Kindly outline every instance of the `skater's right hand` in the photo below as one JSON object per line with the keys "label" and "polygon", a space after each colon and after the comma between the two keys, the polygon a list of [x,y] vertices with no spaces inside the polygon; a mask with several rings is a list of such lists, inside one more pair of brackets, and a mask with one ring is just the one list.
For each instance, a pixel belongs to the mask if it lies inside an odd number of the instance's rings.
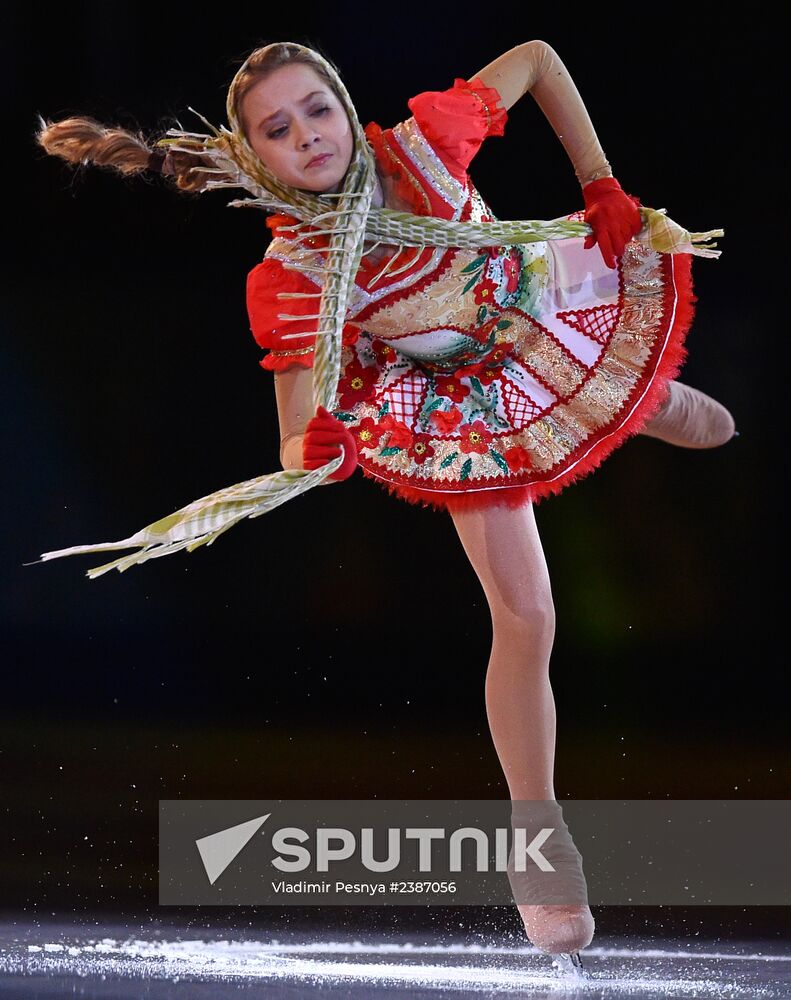
{"label": "skater's right hand", "polygon": [[314,417],[308,423],[303,438],[303,467],[307,470],[313,470],[326,464],[341,453],[339,445],[344,447],[344,459],[339,469],[327,478],[337,481],[345,480],[352,475],[358,464],[357,450],[355,438],[344,424],[327,411],[323,406],[319,406]]}

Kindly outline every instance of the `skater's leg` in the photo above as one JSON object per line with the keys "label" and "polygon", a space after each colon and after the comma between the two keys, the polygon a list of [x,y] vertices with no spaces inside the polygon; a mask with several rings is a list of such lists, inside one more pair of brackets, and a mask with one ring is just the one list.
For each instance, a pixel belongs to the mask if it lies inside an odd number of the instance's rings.
{"label": "skater's leg", "polygon": [[680,447],[701,449],[718,447],[731,440],[735,433],[735,425],[732,415],[724,406],[710,396],[674,379],[668,383],[668,396],[659,411],[638,434],[656,438]]}
{"label": "skater's leg", "polygon": [[[491,611],[493,642],[485,683],[487,713],[493,741],[513,800],[555,800],[553,777],[557,712],[548,673],[555,628],[555,615],[548,570],[536,525],[533,507],[529,504],[515,510],[502,507],[453,513],[454,523],[466,553],[479,578]],[[528,937],[536,946],[549,953],[574,952],[590,944],[594,929],[593,917],[587,905],[532,905],[517,903]]]}
{"label": "skater's leg", "polygon": [[512,799],[555,799],[553,776],[556,724],[555,704],[549,677],[549,663],[555,631],[555,614],[548,571],[531,504],[512,510],[502,507],[481,511],[461,511],[452,515],[464,549],[481,582],[492,615],[493,643],[485,684],[486,705],[492,737]]}

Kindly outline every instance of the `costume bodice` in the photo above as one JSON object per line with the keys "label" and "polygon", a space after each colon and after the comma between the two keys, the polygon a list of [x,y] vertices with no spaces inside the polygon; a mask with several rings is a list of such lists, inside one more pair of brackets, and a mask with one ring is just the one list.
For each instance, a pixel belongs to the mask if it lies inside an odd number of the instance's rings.
{"label": "costume bodice", "polygon": [[[344,333],[348,343],[360,327],[382,339],[396,339],[406,354],[413,348],[409,339],[445,330],[456,343],[461,335],[485,341],[496,321],[494,291],[501,288],[499,307],[514,301],[524,264],[519,247],[468,249],[435,247],[393,249],[392,271],[408,265],[401,273],[376,278],[388,261],[363,258],[354,282]],[[495,106],[500,98],[496,89],[484,87],[480,80],[465,81],[459,77],[448,91],[421,93],[407,102],[413,116],[384,131],[373,121],[364,130],[375,156],[385,195],[419,215],[429,215],[454,221],[487,222],[495,218],[468,175],[468,164],[488,135],[502,135],[508,112]],[[272,309],[273,293],[285,283],[284,291],[321,289],[321,273],[288,271],[283,265],[295,261],[305,248],[280,227],[297,221],[290,216],[277,214],[266,221],[274,235],[261,266],[251,272],[247,293],[255,339],[273,352],[262,361],[263,367],[285,367],[285,363],[310,363],[310,332],[317,322],[282,321],[279,325]],[[318,229],[311,239],[313,254],[300,259],[312,267],[323,268],[329,237]],[[441,357],[447,346],[448,336],[413,342],[417,357]],[[276,312],[292,314],[315,312],[315,299],[283,300]],[[277,332],[298,333],[304,329],[306,337],[278,343]]]}

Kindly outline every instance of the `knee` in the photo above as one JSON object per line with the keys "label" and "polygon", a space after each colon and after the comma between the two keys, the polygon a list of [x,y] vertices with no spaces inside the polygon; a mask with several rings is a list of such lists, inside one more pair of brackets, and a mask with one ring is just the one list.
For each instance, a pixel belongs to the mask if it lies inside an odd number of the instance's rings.
{"label": "knee", "polygon": [[492,618],[495,634],[503,634],[520,637],[532,644],[541,642],[551,646],[555,636],[556,620],[554,604],[550,594],[537,599],[535,594],[516,601],[510,601],[507,606],[500,606],[492,610]]}

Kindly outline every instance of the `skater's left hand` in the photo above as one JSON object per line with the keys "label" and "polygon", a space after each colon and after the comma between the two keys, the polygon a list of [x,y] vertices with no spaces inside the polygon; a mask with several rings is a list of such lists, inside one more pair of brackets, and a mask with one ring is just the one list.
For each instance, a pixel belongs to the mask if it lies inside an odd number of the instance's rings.
{"label": "skater's left hand", "polygon": [[616,259],[622,256],[627,242],[641,231],[642,221],[639,209],[640,203],[639,199],[624,192],[615,177],[602,177],[585,185],[582,190],[585,202],[585,222],[593,228],[593,233],[585,237],[584,249],[592,249],[597,243],[607,267],[614,269],[616,265]]}

